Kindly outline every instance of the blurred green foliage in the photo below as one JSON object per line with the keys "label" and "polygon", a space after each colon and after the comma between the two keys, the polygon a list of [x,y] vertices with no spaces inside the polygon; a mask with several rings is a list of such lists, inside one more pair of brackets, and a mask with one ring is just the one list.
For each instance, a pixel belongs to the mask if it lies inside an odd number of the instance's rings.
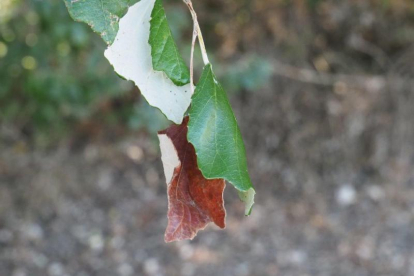
{"label": "blurred green foliage", "polygon": [[315,9],[317,6],[321,1],[322,0],[307,0],[307,1],[308,6],[312,9]]}
{"label": "blurred green foliage", "polygon": [[[9,123],[21,128],[28,128],[35,133],[46,133],[51,136],[65,132],[72,123],[89,118],[99,110],[99,103],[134,93],[132,83],[121,79],[114,73],[112,68],[103,56],[105,44],[99,36],[93,33],[87,25],[75,22],[70,18],[63,2],[58,0],[17,2],[12,0],[2,0],[1,4],[2,16],[0,23],[0,114],[2,123]],[[130,118],[142,115],[136,110],[138,105],[132,102],[122,106],[124,110],[116,114],[108,114],[100,113],[102,123],[117,123],[124,121],[134,127],[142,127],[146,125],[139,118]],[[160,116],[146,116],[144,120],[158,120]],[[138,104],[144,109],[149,109],[143,102]],[[5,2],[9,1],[6,7]]]}
{"label": "blurred green foliage", "polygon": [[[88,25],[72,21],[62,0],[40,1],[0,0],[0,123],[10,125],[34,138],[38,136],[45,140],[60,138],[73,129],[74,124],[92,119],[103,126],[112,125],[120,125],[135,129],[146,129],[153,133],[166,126],[166,120],[159,110],[150,107],[141,97],[137,97],[138,90],[131,83],[118,77],[103,55],[106,45],[98,35],[93,33]],[[222,70],[221,78],[225,79],[224,83],[229,92],[237,92],[244,88],[253,90],[264,85],[267,78],[267,65],[263,66],[260,59],[245,59],[231,70]],[[189,56],[189,45],[191,34],[191,19],[184,5],[168,5],[167,10],[173,33],[185,57]],[[218,68],[226,68],[225,64],[215,62]],[[118,104],[110,104],[111,109],[106,108],[113,100]],[[214,60],[214,48],[210,52]]]}
{"label": "blurred green foliage", "polygon": [[223,86],[231,93],[238,93],[244,91],[254,91],[256,92],[268,84],[273,71],[272,64],[268,61],[258,56],[254,55],[247,55],[247,56],[233,63],[229,66],[221,67],[220,65],[219,70],[221,76],[222,74]]}
{"label": "blurred green foliage", "polygon": [[[149,107],[132,84],[118,77],[103,55],[106,43],[85,24],[73,22],[62,0],[0,0],[0,124],[11,125],[24,133],[56,138],[74,129],[74,125],[92,120],[103,127],[112,125],[137,129],[148,129],[152,134],[167,124],[159,110]],[[212,0],[197,2],[197,10],[203,29],[210,58],[226,91],[233,93],[258,92],[267,85],[272,74],[272,61],[260,57],[256,52],[267,47],[266,56],[270,53],[284,61],[294,64],[313,64],[322,58],[327,62],[331,73],[369,72],[375,74],[385,72],[378,64],[376,51],[363,51],[349,41],[351,37],[382,50],[392,60],[413,43],[413,25],[414,5],[412,0],[393,1],[389,0],[373,1],[334,1],[310,0],[304,1],[272,0],[266,1]],[[165,1],[167,14],[174,36],[185,59],[189,63],[192,28],[191,18],[182,0]],[[197,47],[195,54],[195,77],[199,77],[203,64]]]}

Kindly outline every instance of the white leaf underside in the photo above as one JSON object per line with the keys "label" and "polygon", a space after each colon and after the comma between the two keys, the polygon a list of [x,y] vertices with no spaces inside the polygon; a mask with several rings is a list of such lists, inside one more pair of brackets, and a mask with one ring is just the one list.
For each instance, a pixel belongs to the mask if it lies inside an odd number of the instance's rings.
{"label": "white leaf underside", "polygon": [[154,71],[152,64],[151,47],[149,43],[151,14],[156,0],[142,0],[131,7],[130,7],[127,13],[119,22],[119,30],[114,42],[105,52],[105,56],[113,66],[117,73],[128,80],[132,80],[138,87],[149,104],[160,109],[163,114],[170,120],[177,124],[181,123],[184,115],[191,102],[191,89],[190,84],[182,86],[176,86],[167,76],[164,72]]}
{"label": "white leaf underside", "polygon": [[163,134],[159,134],[158,136],[160,143],[161,157],[164,169],[164,173],[166,178],[167,186],[170,183],[173,177],[174,171],[181,163],[179,160],[178,154],[172,141],[167,135]]}

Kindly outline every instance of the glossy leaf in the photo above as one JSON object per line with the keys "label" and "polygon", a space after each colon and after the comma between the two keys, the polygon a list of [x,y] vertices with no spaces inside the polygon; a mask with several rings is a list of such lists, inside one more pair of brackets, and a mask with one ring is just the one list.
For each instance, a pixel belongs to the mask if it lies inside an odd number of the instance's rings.
{"label": "glossy leaf", "polygon": [[179,52],[173,38],[167,19],[163,5],[163,0],[156,0],[151,17],[151,23],[149,43],[150,43],[152,50],[152,62],[154,70],[162,71],[177,85],[181,86],[190,83],[190,72]]}
{"label": "glossy leaf", "polygon": [[120,19],[125,15],[129,7],[138,2],[140,0],[119,0],[115,1],[111,0],[64,0],[70,14],[74,20],[87,23],[96,32],[100,34],[107,44],[111,44],[114,40],[119,28],[118,23]]}
{"label": "glossy leaf", "polygon": [[184,121],[182,125],[173,125],[166,130],[159,133],[160,145],[162,155],[162,159],[167,182],[169,207],[168,214],[168,225],[165,234],[165,241],[169,242],[187,239],[193,239],[199,230],[204,229],[208,223],[213,222],[221,228],[225,228],[225,212],[223,198],[223,192],[225,187],[225,183],[223,179],[208,180],[204,178],[197,166],[197,160],[194,148],[187,140],[187,130],[188,116]]}
{"label": "glossy leaf", "polygon": [[198,165],[204,176],[208,179],[222,178],[230,182],[239,191],[240,197],[246,204],[246,209],[245,214],[249,215],[253,206],[255,193],[248,173],[245,149],[239,128],[226,94],[222,87],[217,81],[210,64],[204,67],[203,72],[194,94],[189,112],[188,139],[194,146],[196,150]]}
{"label": "glossy leaf", "polygon": [[142,0],[128,9],[128,13],[119,21],[119,31],[113,44],[105,51],[105,55],[112,65],[118,74],[128,80],[134,81],[149,104],[160,109],[166,116],[170,120],[178,124],[182,122],[183,117],[191,102],[191,92],[190,85],[178,86],[174,84],[171,80],[164,72],[156,71],[152,68],[151,48],[149,43],[151,14],[156,0]]}

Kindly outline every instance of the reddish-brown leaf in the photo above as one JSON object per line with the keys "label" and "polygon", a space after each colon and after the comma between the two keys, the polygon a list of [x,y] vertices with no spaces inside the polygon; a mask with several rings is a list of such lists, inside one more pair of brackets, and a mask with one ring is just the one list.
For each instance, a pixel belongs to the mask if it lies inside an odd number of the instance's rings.
{"label": "reddish-brown leaf", "polygon": [[169,202],[168,219],[168,225],[165,234],[165,242],[177,241],[194,238],[198,231],[204,229],[209,222],[213,222],[221,228],[225,228],[225,212],[223,198],[223,192],[225,187],[225,183],[223,179],[206,180],[197,166],[197,159],[194,147],[187,140],[187,134],[188,116],[181,125],[172,125],[166,131],[159,132],[160,144],[163,157],[163,163],[168,185],[168,198]]}

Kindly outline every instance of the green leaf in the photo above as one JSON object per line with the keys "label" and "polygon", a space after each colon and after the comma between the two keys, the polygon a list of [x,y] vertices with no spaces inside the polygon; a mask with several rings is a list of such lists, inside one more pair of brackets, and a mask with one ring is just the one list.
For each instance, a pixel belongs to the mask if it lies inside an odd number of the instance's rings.
{"label": "green leaf", "polygon": [[250,214],[254,201],[254,197],[255,193],[248,173],[245,149],[240,130],[226,94],[223,88],[217,81],[210,64],[204,67],[203,72],[192,99],[192,104],[189,111],[188,139],[194,146],[196,150],[198,165],[204,176],[208,179],[223,178],[232,184],[239,192],[240,197],[246,204],[246,215]]}
{"label": "green leaf", "polygon": [[191,103],[191,88],[190,84],[179,86],[175,85],[171,79],[163,72],[154,70],[152,65],[151,48],[149,43],[151,14],[156,0],[142,0],[130,7],[127,13],[119,22],[119,31],[113,44],[109,46],[105,52],[105,56],[112,65],[118,74],[128,80],[132,80],[139,88],[142,94],[146,99],[150,105],[159,108],[168,119],[180,125],[184,115]]}
{"label": "green leaf", "polygon": [[99,33],[107,44],[112,44],[119,29],[118,22],[126,13],[129,7],[138,2],[140,0],[119,0],[115,1],[111,0],[64,0],[70,14],[74,20],[87,23],[95,32]]}
{"label": "green leaf", "polygon": [[150,42],[151,48],[152,62],[154,70],[165,72],[168,77],[177,85],[181,86],[190,83],[190,74],[189,70],[181,56],[174,41],[170,28],[168,24],[164,8],[161,0],[156,0],[151,16],[151,22],[149,44]]}

